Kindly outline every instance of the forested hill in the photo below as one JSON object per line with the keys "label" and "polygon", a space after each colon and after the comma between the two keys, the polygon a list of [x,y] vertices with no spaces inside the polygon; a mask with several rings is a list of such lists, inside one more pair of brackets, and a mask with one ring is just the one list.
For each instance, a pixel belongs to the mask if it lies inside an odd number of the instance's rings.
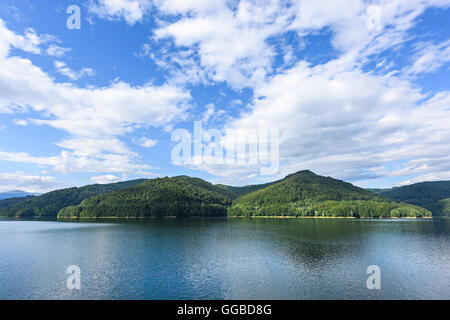
{"label": "forested hill", "polygon": [[429,211],[419,207],[402,203],[396,203],[381,196],[348,183],[328,177],[319,176],[307,170],[295,173],[274,184],[262,189],[243,195],[234,201],[232,206],[227,213],[232,216],[273,216],[277,215],[288,216],[323,216],[346,217],[418,217],[431,215]]}
{"label": "forested hill", "polygon": [[[54,191],[38,196],[0,200],[0,216],[21,217],[120,217],[203,216],[207,217],[224,216],[305,216],[364,217],[372,218],[381,217],[423,217],[432,215],[428,210],[410,204],[400,203],[342,181],[317,175],[309,171],[300,171],[283,179],[266,184],[241,187],[234,187],[223,185],[214,185],[201,179],[185,176],[137,180],[105,185],[91,185],[79,188],[71,188]],[[443,201],[441,206],[449,206],[448,202]]]}
{"label": "forested hill", "polygon": [[424,182],[388,189],[370,189],[374,192],[397,201],[405,202],[423,207],[431,211],[435,215],[445,215],[444,206],[445,202],[440,200],[450,198],[450,181],[438,181],[434,182]]}
{"label": "forested hill", "polygon": [[58,215],[59,218],[72,217],[151,217],[174,216],[180,217],[195,216],[211,217],[222,216],[226,216],[227,208],[231,205],[232,199],[221,189],[207,182],[197,178],[192,178],[184,176],[169,178],[158,178],[149,180],[141,184],[118,191],[84,200],[80,205],[69,207],[62,209]]}
{"label": "forested hill", "polygon": [[39,196],[30,196],[22,198],[15,198],[5,199],[0,201],[0,216],[15,217],[56,217],[58,213],[63,207],[76,205],[85,199],[98,195],[108,193],[142,183],[147,179],[139,179],[130,181],[108,184],[101,184],[90,185],[78,188],[76,187],[53,191]]}

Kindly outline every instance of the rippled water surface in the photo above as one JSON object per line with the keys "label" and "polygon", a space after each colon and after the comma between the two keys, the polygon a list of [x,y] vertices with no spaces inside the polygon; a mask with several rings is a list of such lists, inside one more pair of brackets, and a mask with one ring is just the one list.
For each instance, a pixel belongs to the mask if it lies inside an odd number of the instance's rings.
{"label": "rippled water surface", "polygon": [[[154,219],[145,221],[69,222],[0,220],[0,299],[399,299],[450,299],[450,220],[379,220],[303,219]],[[68,265],[78,265],[81,270],[81,290],[68,290],[66,286]],[[381,270],[381,290],[368,290],[366,286],[368,265],[378,265]]]}

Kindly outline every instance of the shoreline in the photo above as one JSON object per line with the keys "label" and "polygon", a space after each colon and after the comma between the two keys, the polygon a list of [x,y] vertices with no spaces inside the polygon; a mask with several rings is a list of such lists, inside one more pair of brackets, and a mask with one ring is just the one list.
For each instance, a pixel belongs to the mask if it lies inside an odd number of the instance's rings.
{"label": "shoreline", "polygon": [[382,217],[378,218],[364,217],[349,217],[339,216],[335,217],[331,216],[230,216],[230,218],[253,218],[257,219],[261,218],[288,219],[371,219],[375,220],[380,219],[433,219],[433,217]]}
{"label": "shoreline", "polygon": [[197,216],[179,217],[175,216],[145,217],[118,217],[110,216],[108,217],[56,217],[56,220],[62,220],[95,219],[155,219],[191,219],[189,218],[197,219],[201,218],[216,219],[221,219],[225,218],[238,219],[248,218],[255,219],[352,219],[361,220],[366,219],[370,220],[389,219],[395,220],[399,219],[420,220],[427,220],[441,217],[381,217],[377,218],[365,217],[346,217],[340,216],[336,217],[330,216],[234,216],[212,217]]}

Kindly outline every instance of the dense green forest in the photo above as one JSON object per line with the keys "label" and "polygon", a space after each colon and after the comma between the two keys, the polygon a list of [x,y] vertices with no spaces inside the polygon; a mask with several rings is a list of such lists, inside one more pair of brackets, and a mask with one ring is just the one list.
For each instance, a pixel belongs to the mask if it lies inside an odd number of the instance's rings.
{"label": "dense green forest", "polygon": [[[197,187],[204,189],[208,191],[216,192],[225,196],[233,199],[238,197],[234,193],[230,188],[224,188],[229,186],[219,185],[215,185],[208,182],[204,180],[199,178],[191,177],[184,175],[180,176],[178,176],[173,178],[174,179],[180,179],[184,181],[185,182]],[[232,188],[242,188],[240,187],[229,187]],[[246,187],[241,187],[244,188]]]}
{"label": "dense green forest", "polygon": [[[184,176],[137,180],[105,185],[91,185],[79,188],[71,188],[54,191],[38,196],[0,200],[0,216],[17,217],[57,217],[61,218],[86,217],[151,217],[174,216],[180,217],[195,216],[215,217],[223,216],[292,216],[385,218],[396,217],[428,217],[432,214],[422,207],[392,200],[384,196],[329,177],[320,176],[308,171],[300,171],[283,179],[266,184],[237,187],[222,185],[214,185],[201,179]],[[450,197],[437,203],[441,211],[450,212]],[[383,190],[376,190],[379,194]]]}
{"label": "dense green forest", "polygon": [[99,184],[85,186],[80,188],[75,187],[53,191],[39,196],[31,196],[20,198],[5,199],[0,201],[0,216],[13,217],[56,217],[59,211],[64,207],[76,205],[85,199],[98,195],[126,188],[147,181],[144,179],[108,184],[99,185]]}
{"label": "dense green forest", "polygon": [[138,185],[118,191],[84,200],[80,205],[64,208],[58,214],[58,218],[75,217],[151,217],[174,216],[180,217],[195,216],[211,217],[226,216],[227,208],[231,205],[232,199],[221,189],[207,182],[197,178],[192,178],[185,176],[170,178],[160,178],[152,179]]}
{"label": "dense green forest", "polygon": [[441,215],[446,215],[444,216],[450,217],[450,198],[446,198],[448,199],[441,199],[439,203],[441,207]]}
{"label": "dense green forest", "polygon": [[[36,197],[34,196],[28,196],[26,197],[16,197],[8,198],[1,200],[0,201],[0,209],[5,208],[11,207]],[[0,212],[1,214],[1,209]]]}
{"label": "dense green forest", "polygon": [[225,190],[231,197],[236,198],[237,198],[244,195],[264,188],[279,182],[280,181],[276,181],[272,182],[263,184],[255,185],[242,186],[242,187],[231,186],[220,184],[214,185],[218,188]]}
{"label": "dense green forest", "polygon": [[397,203],[366,190],[354,186],[348,183],[328,177],[319,176],[309,171],[300,171],[268,187],[242,196],[235,200],[228,211],[228,215],[233,216],[319,216],[372,218],[411,217],[423,217],[432,215],[429,211],[420,207],[402,203]]}
{"label": "dense green forest", "polygon": [[446,215],[445,206],[443,205],[447,202],[441,200],[450,198],[450,181],[437,181],[435,182],[423,182],[405,186],[388,189],[369,189],[372,191],[399,202],[403,202],[423,207],[427,209],[437,216],[440,215]]}

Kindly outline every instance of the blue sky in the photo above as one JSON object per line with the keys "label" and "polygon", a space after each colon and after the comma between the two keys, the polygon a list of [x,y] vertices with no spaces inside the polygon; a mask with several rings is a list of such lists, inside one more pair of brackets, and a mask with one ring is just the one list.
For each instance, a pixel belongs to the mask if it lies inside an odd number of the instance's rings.
{"label": "blue sky", "polygon": [[[303,169],[345,180],[363,187],[387,187],[429,180],[450,180],[450,0],[399,0],[395,1],[329,0],[256,1],[150,0],[21,1],[3,0],[0,6],[0,191],[19,189],[31,192],[42,192],[69,186],[112,182],[137,178],[186,174],[201,177],[211,182],[238,185],[271,181]],[[174,164],[170,154],[177,142],[170,140],[174,130],[183,128],[193,133],[194,121],[201,121],[205,129],[217,129],[226,139],[228,130],[263,128],[279,131],[279,170],[269,175],[261,174],[261,164],[211,164],[206,162]],[[66,9],[71,5],[79,5],[81,15],[81,29],[68,29]]]}

